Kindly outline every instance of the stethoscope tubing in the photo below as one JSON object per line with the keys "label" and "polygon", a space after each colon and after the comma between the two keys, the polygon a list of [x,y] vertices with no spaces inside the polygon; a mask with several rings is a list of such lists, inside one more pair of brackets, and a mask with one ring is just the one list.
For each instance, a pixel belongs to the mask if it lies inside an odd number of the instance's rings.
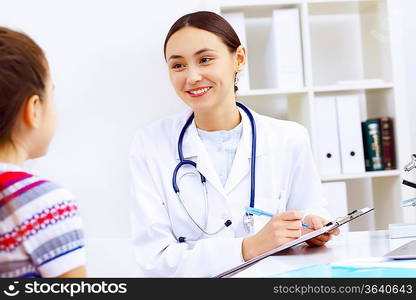
{"label": "stethoscope tubing", "polygon": [[[207,232],[208,214],[208,194],[206,186],[206,178],[198,171],[204,190],[205,211],[204,226],[200,226],[198,222],[196,222],[187,209],[182,200],[177,182],[177,176],[178,172],[182,166],[187,165],[197,168],[197,164],[190,160],[185,160],[183,154],[183,139],[186,131],[194,119],[194,114],[193,112],[184,125],[180,133],[178,140],[178,152],[180,161],[176,166],[173,172],[172,181],[172,187],[177,196],[178,200],[188,216],[197,228],[203,233],[207,235],[215,235],[225,228],[232,224],[228,219],[219,229],[212,232]],[[236,101],[236,105],[244,111],[248,117],[251,125],[251,136],[252,140],[251,151],[250,194],[250,207],[254,208],[255,200],[255,179],[256,157],[256,124],[253,116],[247,107]],[[178,241],[185,241],[185,237],[179,237]]]}
{"label": "stethoscope tubing", "polygon": [[251,127],[251,135],[252,139],[251,152],[251,176],[250,181],[251,179],[250,198],[250,207],[254,208],[255,200],[255,179],[256,157],[256,124],[253,116],[247,107],[238,102],[236,102],[237,106],[244,110],[250,121]]}

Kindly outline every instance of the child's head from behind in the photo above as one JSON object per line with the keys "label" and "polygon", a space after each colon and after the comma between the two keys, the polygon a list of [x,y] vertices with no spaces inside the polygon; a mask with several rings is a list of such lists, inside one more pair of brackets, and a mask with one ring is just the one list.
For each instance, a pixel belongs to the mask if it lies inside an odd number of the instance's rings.
{"label": "child's head from behind", "polygon": [[0,27],[0,151],[18,151],[24,159],[36,158],[46,154],[56,126],[56,118],[53,100],[53,86],[46,58],[42,50],[31,38],[24,34],[4,27]]}

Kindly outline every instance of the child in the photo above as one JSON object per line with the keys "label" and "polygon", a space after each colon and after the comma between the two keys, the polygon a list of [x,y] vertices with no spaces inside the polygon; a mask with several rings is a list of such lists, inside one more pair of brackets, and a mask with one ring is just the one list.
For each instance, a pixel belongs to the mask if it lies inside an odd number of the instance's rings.
{"label": "child", "polygon": [[23,171],[22,166],[26,160],[40,157],[46,154],[56,126],[56,118],[53,100],[53,84],[51,79],[47,60],[42,50],[32,39],[23,33],[17,32],[0,26],[0,277],[85,277],[85,253],[81,220],[73,196],[66,190],[54,183]]}

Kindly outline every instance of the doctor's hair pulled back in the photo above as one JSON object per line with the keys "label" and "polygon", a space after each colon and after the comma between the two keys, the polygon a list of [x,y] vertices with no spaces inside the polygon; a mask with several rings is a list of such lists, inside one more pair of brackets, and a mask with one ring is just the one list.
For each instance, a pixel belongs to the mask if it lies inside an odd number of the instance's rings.
{"label": "doctor's hair pulled back", "polygon": [[[164,57],[166,61],[166,50],[167,44],[171,36],[175,33],[181,29],[189,26],[208,31],[218,36],[229,49],[230,53],[234,53],[241,44],[240,40],[237,34],[231,25],[221,16],[213,12],[207,11],[197,11],[199,12],[190,13],[185,15],[181,17],[173,24],[168,33],[165,39],[164,46]],[[234,91],[236,92],[239,88],[234,84]],[[237,74],[236,72],[234,79],[235,83]]]}
{"label": "doctor's hair pulled back", "polygon": [[48,77],[48,64],[43,51],[29,36],[24,33],[0,26],[0,146],[7,142],[12,142],[12,132],[18,116],[27,99],[34,95],[39,95],[40,99],[44,95],[46,87],[46,81]]}

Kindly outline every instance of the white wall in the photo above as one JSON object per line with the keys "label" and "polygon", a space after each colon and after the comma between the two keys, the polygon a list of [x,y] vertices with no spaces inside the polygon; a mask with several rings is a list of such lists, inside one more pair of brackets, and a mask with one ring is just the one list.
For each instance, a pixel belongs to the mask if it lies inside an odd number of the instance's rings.
{"label": "white wall", "polygon": [[64,1],[46,0],[0,0],[0,24],[24,31],[34,38],[45,51],[50,63],[56,89],[55,96],[60,122],[55,138],[46,157],[29,163],[28,167],[34,171],[65,186],[75,194],[79,203],[85,226],[86,237],[89,242],[90,275],[98,276],[103,275],[126,276],[132,274],[133,264],[119,263],[119,255],[110,256],[111,249],[123,250],[122,256],[133,259],[127,242],[121,242],[125,247],[111,247],[103,251],[106,239],[109,246],[120,238],[128,238],[130,234],[128,203],[130,180],[127,158],[129,145],[136,130],[151,121],[182,110],[184,106],[171,88],[163,56],[163,41],[170,27],[177,18],[186,13],[197,10],[212,9],[213,1],[181,0],[170,1],[108,0],[68,0]]}

